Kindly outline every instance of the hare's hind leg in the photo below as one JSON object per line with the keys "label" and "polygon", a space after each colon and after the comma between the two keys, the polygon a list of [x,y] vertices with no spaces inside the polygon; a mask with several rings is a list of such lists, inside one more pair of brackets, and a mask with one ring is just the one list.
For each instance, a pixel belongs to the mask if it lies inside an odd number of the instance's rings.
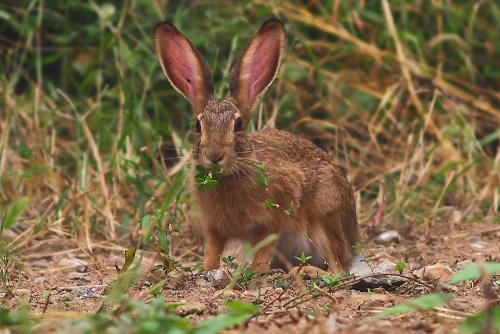
{"label": "hare's hind leg", "polygon": [[323,233],[321,236],[321,240],[322,248],[326,250],[325,257],[328,260],[329,270],[336,273],[340,272],[347,271],[354,256],[354,247],[358,237],[357,221],[355,209],[353,208],[344,208],[330,213],[323,218],[321,222],[321,229]]}
{"label": "hare's hind leg", "polygon": [[311,230],[310,235],[315,245],[317,245],[328,262],[329,270],[336,273],[348,270],[351,261],[354,255],[354,251],[353,247],[358,239],[358,228],[356,212],[356,207],[352,187],[342,171],[337,167],[329,165],[322,168],[318,171],[319,187],[316,191],[314,198],[314,206],[309,210],[310,216],[309,227]]}

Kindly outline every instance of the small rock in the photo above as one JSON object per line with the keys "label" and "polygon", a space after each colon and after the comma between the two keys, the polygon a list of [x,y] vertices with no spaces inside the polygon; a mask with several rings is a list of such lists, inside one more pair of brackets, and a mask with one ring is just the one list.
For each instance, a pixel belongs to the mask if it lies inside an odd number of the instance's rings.
{"label": "small rock", "polygon": [[423,268],[423,264],[418,262],[417,262],[410,264],[410,269],[411,271],[415,271]]}
{"label": "small rock", "polygon": [[395,263],[391,261],[386,259],[382,259],[379,263],[374,266],[373,267],[373,271],[376,273],[389,273],[394,271],[394,269]]}
{"label": "small rock", "polygon": [[195,283],[199,286],[208,287],[219,288],[217,289],[224,288],[229,282],[229,278],[225,273],[223,270],[217,269],[216,269],[208,271],[206,274],[199,276]]}
{"label": "small rock", "polygon": [[206,309],[206,305],[199,303],[190,303],[188,304],[182,305],[178,307],[176,311],[177,315],[182,316],[190,315],[191,314],[195,314],[199,315],[203,313]]}
{"label": "small rock", "polygon": [[370,267],[366,262],[363,257],[359,254],[357,254],[354,258],[351,263],[351,266],[349,270],[350,273],[356,276],[363,277],[372,274],[372,271]]}
{"label": "small rock", "polygon": [[206,276],[209,281],[213,283],[218,283],[228,279],[228,278],[224,271],[219,269],[215,269],[208,272],[207,272]]}
{"label": "small rock", "polygon": [[439,281],[446,282],[450,280],[454,272],[448,265],[438,263],[434,265],[429,266],[425,266],[424,268],[417,270],[413,272],[416,276],[422,279],[438,280]]}
{"label": "small rock", "polygon": [[79,273],[84,273],[89,272],[90,268],[89,270],[88,266],[80,266],[76,268],[76,271]]}
{"label": "small rock", "polygon": [[387,291],[391,291],[402,285],[403,281],[401,280],[392,280],[389,282],[386,277],[370,277],[373,273],[377,274],[378,273],[384,274],[391,273],[395,272],[394,268],[395,264],[387,259],[382,259],[378,264],[374,265],[370,268],[367,263],[363,263],[365,267],[361,266],[361,261],[357,266],[357,268],[351,268],[350,272],[356,275],[364,278],[358,282],[351,286],[352,289],[360,291],[365,291],[372,290],[377,288],[381,288]]}
{"label": "small rock", "polygon": [[92,280],[90,275],[82,273],[76,272],[70,272],[67,276],[67,278],[74,280],[80,280],[89,282]]}
{"label": "small rock", "polygon": [[99,297],[93,290],[93,289],[88,287],[83,286],[81,287],[75,288],[73,292],[76,296],[77,297],[82,299],[91,298],[95,298]]}
{"label": "small rock", "polygon": [[39,285],[44,283],[45,282],[45,278],[41,276],[36,278],[35,277],[34,282],[35,284],[39,284]]}
{"label": "small rock", "polygon": [[378,236],[375,241],[378,243],[383,244],[398,243],[401,241],[401,237],[398,231],[394,230],[390,230],[384,232],[379,235]]}
{"label": "small rock", "polygon": [[480,251],[486,249],[488,247],[488,243],[484,241],[478,241],[473,243],[472,242],[471,247],[474,249]]}
{"label": "small rock", "polygon": [[87,265],[88,264],[84,261],[80,259],[76,258],[65,258],[58,262],[58,264],[57,264],[59,267],[68,268],[68,269],[73,268],[86,267]]}

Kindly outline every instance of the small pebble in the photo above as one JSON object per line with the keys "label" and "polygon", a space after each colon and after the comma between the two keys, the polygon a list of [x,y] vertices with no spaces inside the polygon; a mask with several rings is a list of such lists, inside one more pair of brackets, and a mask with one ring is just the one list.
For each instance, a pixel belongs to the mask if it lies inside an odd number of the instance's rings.
{"label": "small pebble", "polygon": [[87,287],[83,286],[75,289],[73,292],[76,296],[77,297],[82,299],[91,298],[95,298],[100,297],[92,290],[94,289]]}
{"label": "small pebble", "polygon": [[89,282],[92,280],[90,275],[82,273],[75,272],[71,272],[66,276],[70,279],[75,280],[80,280]]}
{"label": "small pebble", "polygon": [[69,268],[67,269],[73,268],[77,268],[87,267],[87,263],[84,261],[80,259],[76,258],[65,258],[58,262],[57,266],[64,268]]}
{"label": "small pebble", "polygon": [[373,271],[376,273],[387,273],[394,272],[394,269],[395,263],[387,259],[382,259],[379,263],[373,266]]}
{"label": "small pebble", "polygon": [[218,288],[216,289],[224,288],[229,282],[229,278],[225,273],[223,270],[218,269],[214,269],[214,270],[209,271],[205,274],[198,277],[195,283],[196,285],[205,287],[209,287]]}
{"label": "small pebble", "polygon": [[39,285],[44,283],[45,282],[45,278],[41,276],[36,278],[35,277],[34,282],[35,284],[39,284]]}
{"label": "small pebble", "polygon": [[89,271],[89,270],[88,266],[80,266],[76,268],[76,271],[79,273],[85,273]]}
{"label": "small pebble", "polygon": [[472,243],[471,246],[474,249],[480,251],[486,249],[488,247],[488,243],[487,243],[484,241],[479,241]]}
{"label": "small pebble", "polygon": [[394,230],[390,230],[384,232],[379,235],[378,236],[375,241],[378,243],[383,244],[398,243],[401,241],[401,237],[398,231]]}

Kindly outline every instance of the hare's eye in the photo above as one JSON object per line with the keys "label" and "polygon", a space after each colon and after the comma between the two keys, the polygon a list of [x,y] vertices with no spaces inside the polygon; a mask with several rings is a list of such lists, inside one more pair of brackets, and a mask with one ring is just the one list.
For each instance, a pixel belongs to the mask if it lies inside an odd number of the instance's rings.
{"label": "hare's eye", "polygon": [[196,132],[200,133],[201,131],[201,124],[199,120],[196,121],[196,127],[195,125]]}
{"label": "hare's eye", "polygon": [[239,117],[235,120],[234,125],[234,131],[242,131],[243,126],[243,122],[241,118]]}

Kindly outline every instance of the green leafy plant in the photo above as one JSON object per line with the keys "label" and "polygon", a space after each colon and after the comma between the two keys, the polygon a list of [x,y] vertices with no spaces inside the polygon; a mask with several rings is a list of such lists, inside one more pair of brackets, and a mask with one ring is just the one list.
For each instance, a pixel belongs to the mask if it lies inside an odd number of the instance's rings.
{"label": "green leafy plant", "polygon": [[271,178],[271,177],[266,174],[266,169],[265,164],[261,162],[257,164],[257,183],[259,186],[264,188],[267,187]]}
{"label": "green leafy plant", "polygon": [[175,261],[170,255],[170,245],[168,237],[169,233],[173,232],[176,229],[170,228],[170,223],[164,224],[165,216],[167,212],[167,209],[173,205],[175,200],[181,196],[183,188],[182,187],[185,177],[185,171],[179,173],[173,181],[163,201],[161,208],[155,211],[154,215],[156,223],[156,234],[157,243],[154,247],[158,256],[163,263],[154,269],[162,269],[167,274],[172,271],[175,270],[177,265]]}
{"label": "green leafy plant", "polygon": [[223,169],[218,166],[219,165],[214,165],[210,170],[206,170],[202,165],[198,165],[195,167],[196,171],[195,180],[197,189],[201,190],[202,189],[211,189],[215,187],[220,180],[223,174]]}
{"label": "green leafy plant", "polygon": [[222,258],[223,263],[224,263],[230,267],[231,268],[236,269],[238,266],[238,264],[234,262],[236,258],[233,256],[229,255]]}
{"label": "green leafy plant", "polygon": [[495,275],[500,273],[500,263],[496,262],[492,262],[486,263],[481,264],[477,263],[472,263],[467,265],[463,268],[454,274],[449,283],[455,284],[470,280],[476,280],[480,279],[484,275],[488,276]]}
{"label": "green leafy plant", "polygon": [[256,273],[251,267],[247,265],[238,277],[237,282],[237,283],[241,284],[242,283],[247,283],[254,277]]}
{"label": "green leafy plant", "polygon": [[460,325],[459,329],[462,334],[473,334],[492,333],[496,333],[500,332],[500,306],[494,306],[489,310],[484,310],[477,313],[469,317]]}
{"label": "green leafy plant", "polygon": [[343,279],[349,276],[345,273],[341,273],[334,276],[328,275],[320,275],[321,280],[324,282],[324,287],[328,289],[329,289],[335,286]]}
{"label": "green leafy plant", "polygon": [[9,229],[14,223],[18,216],[22,214],[26,207],[29,202],[29,197],[20,197],[19,199],[7,206],[7,207],[4,211],[1,216],[0,231],[0,238],[1,238],[5,229]]}
{"label": "green leafy plant", "polygon": [[500,331],[500,307],[495,304],[498,299],[498,293],[495,291],[490,282],[490,277],[494,275],[500,274],[500,263],[496,262],[492,262],[488,263],[472,263],[467,265],[456,273],[454,275],[450,281],[453,285],[467,281],[472,281],[481,280],[481,289],[486,301],[486,305],[483,310],[468,317],[460,326],[460,332],[464,334],[470,334],[493,333]]}
{"label": "green leafy plant", "polygon": [[406,264],[404,260],[400,260],[394,265],[394,269],[400,274],[404,274],[403,273],[406,267]]}
{"label": "green leafy plant", "polygon": [[274,203],[273,199],[269,197],[264,200],[264,205],[267,209],[278,208],[279,208],[279,204],[275,203]]}
{"label": "green leafy plant", "polygon": [[305,266],[312,258],[312,256],[307,255],[303,252],[297,257],[296,255],[295,260],[296,258],[299,262],[300,267],[301,266]]}
{"label": "green leafy plant", "polygon": [[297,257],[293,257],[299,261],[299,266],[298,271],[299,273],[302,268],[302,267],[306,266],[313,257],[309,255],[307,255],[303,252]]}

